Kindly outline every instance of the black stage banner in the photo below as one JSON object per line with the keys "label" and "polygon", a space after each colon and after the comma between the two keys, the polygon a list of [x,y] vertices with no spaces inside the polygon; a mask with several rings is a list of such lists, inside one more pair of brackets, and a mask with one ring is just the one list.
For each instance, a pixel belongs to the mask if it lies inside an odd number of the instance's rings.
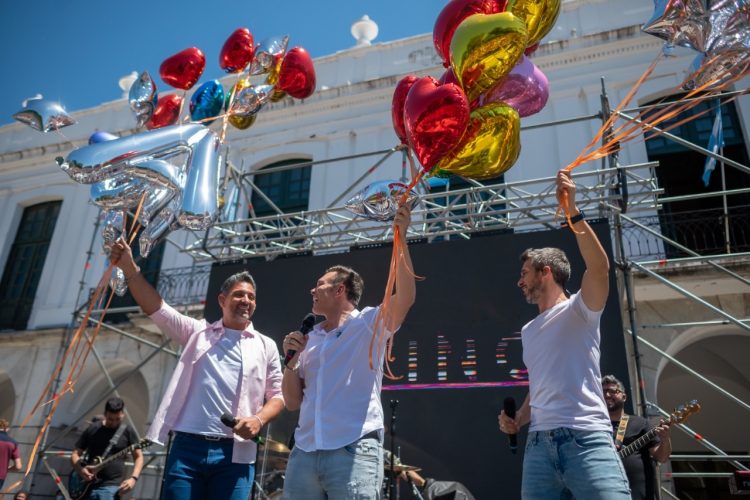
{"label": "black stage banner", "polygon": [[[506,397],[514,397],[519,407],[527,393],[527,376],[522,359],[520,329],[538,313],[537,307],[526,303],[517,286],[521,264],[518,257],[526,248],[552,246],[562,248],[571,259],[572,273],[569,291],[578,291],[584,266],[571,230],[562,229],[527,233],[473,234],[472,239],[410,244],[416,274],[425,278],[417,284],[417,300],[399,332],[395,335],[393,373],[403,377],[396,381],[384,380],[382,397],[385,414],[386,449],[390,449],[389,429],[391,400],[398,400],[396,445],[403,463],[420,467],[422,476],[463,482],[477,498],[520,498],[521,468],[526,431],[519,436],[519,454],[510,454],[506,436],[498,430],[497,416]],[[297,329],[311,307],[310,290],[328,267],[337,264],[349,265],[362,275],[366,289],[359,306],[377,305],[382,300],[391,253],[391,245],[357,248],[342,254],[314,256],[308,254],[280,257],[275,260],[255,259],[212,266],[206,305],[206,317],[213,322],[221,316],[216,297],[222,280],[241,270],[249,270],[257,282],[257,308],[253,321],[257,329],[280,343],[284,335]],[[611,271],[610,296],[601,321],[601,373],[612,373],[628,384],[627,360],[615,278]],[[271,438],[288,443],[296,423],[297,413],[286,412],[271,428]],[[612,260],[609,224],[604,219],[591,224]],[[411,498],[407,485],[401,485],[401,498]]]}

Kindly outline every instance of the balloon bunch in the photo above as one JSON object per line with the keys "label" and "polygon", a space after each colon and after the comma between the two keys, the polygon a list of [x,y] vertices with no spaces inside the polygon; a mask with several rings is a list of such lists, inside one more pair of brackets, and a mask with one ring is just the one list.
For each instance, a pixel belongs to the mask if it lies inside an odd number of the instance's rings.
{"label": "balloon bunch", "polygon": [[439,15],[433,31],[434,46],[448,69],[439,80],[429,77],[406,76],[397,84],[392,100],[392,117],[395,132],[401,141],[412,149],[426,173],[434,169],[439,174],[455,174],[474,179],[485,179],[495,177],[508,170],[520,155],[520,118],[539,112],[547,102],[549,91],[548,80],[525,54],[530,54],[553,26],[560,9],[560,0],[450,0]]}
{"label": "balloon bunch", "polygon": [[746,74],[750,65],[750,0],[716,0],[707,10],[702,0],[656,0],[654,13],[642,28],[644,32],[665,40],[667,48],[677,45],[690,48],[699,52],[690,66],[690,74],[682,85],[684,90],[692,90],[698,87],[708,90],[719,89]]}
{"label": "balloon bunch", "polygon": [[[289,95],[298,98],[307,98],[315,91],[315,71],[309,54],[301,46],[287,50],[288,37],[273,37],[256,45],[248,28],[239,28],[229,36],[220,52],[219,65],[225,71],[239,75],[227,97],[219,80],[206,81],[195,90],[190,101],[190,124],[177,124],[185,97],[172,92],[158,97],[156,84],[148,72],[142,72],[129,89],[129,104],[136,116],[139,127],[150,129],[121,139],[107,132],[97,132],[90,137],[88,146],[73,151],[65,158],[57,158],[58,164],[76,183],[91,184],[91,201],[103,210],[103,235],[106,250],[123,232],[127,211],[134,212],[143,229],[139,240],[141,256],[146,257],[156,243],[170,231],[177,229],[206,230],[219,215],[221,197],[219,180],[221,165],[220,147],[227,122],[241,129],[249,127],[264,104],[269,100]],[[187,91],[198,82],[205,68],[205,57],[199,48],[191,47],[169,57],[161,63],[160,74],[163,81],[175,88]],[[110,283],[118,294],[126,291],[123,274],[115,268]],[[209,130],[208,126],[219,117],[225,119],[221,135]],[[266,75],[263,84],[253,85],[250,76]]]}
{"label": "balloon bunch", "polygon": [[[255,122],[257,114],[266,102],[282,99],[287,94],[300,100],[308,97],[315,91],[316,77],[312,60],[308,52],[302,47],[295,47],[287,51],[288,36],[269,38],[256,45],[252,34],[248,28],[238,28],[226,39],[219,56],[219,65],[224,71],[238,75],[236,83],[226,92],[219,80],[204,81],[193,93],[189,104],[190,120],[208,125],[218,118],[224,118],[237,129],[246,129]],[[135,81],[129,90],[129,104],[136,116],[139,128],[145,125],[149,130],[177,124],[185,96],[172,93],[157,96],[156,84],[148,72],[143,72]],[[165,59],[160,66],[160,78],[170,86],[186,92],[198,82],[205,68],[205,56],[200,49],[191,46]],[[253,84],[250,77],[265,76],[263,83]]]}

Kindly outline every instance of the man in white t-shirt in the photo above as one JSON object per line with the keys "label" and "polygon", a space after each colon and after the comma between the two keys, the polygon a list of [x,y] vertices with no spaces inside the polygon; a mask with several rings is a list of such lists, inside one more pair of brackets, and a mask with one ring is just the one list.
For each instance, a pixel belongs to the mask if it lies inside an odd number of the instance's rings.
{"label": "man in white t-shirt", "polygon": [[[326,317],[306,337],[295,331],[286,336],[283,343],[283,352],[296,351],[284,370],[282,389],[287,408],[301,411],[295,434],[295,445],[288,462],[283,493],[285,499],[326,500],[343,499],[380,499],[384,471],[382,450],[383,432],[383,410],[380,398],[385,346],[376,340],[370,350],[375,320],[382,306],[357,309],[364,285],[361,277],[352,268],[335,266],[328,269],[311,290],[314,314]],[[396,290],[383,319],[384,334],[387,339],[399,328],[415,299],[416,291],[410,256],[405,237],[410,221],[409,207],[400,207],[393,224],[398,227],[404,250],[400,270],[395,277]]]}
{"label": "man in white t-shirt", "polygon": [[527,499],[577,498],[582,499],[630,499],[629,487],[623,466],[617,455],[611,436],[611,425],[600,382],[600,340],[599,321],[609,293],[609,263],[605,251],[575,203],[575,186],[568,172],[561,170],[557,176],[557,198],[567,209],[578,246],[586,266],[579,292],[568,297],[564,286],[570,275],[570,265],[563,251],[556,248],[528,249],[520,256],[523,264],[518,284],[528,303],[539,305],[539,315],[522,328],[523,359],[529,374],[529,394],[513,420],[502,412],[499,417],[500,430],[510,434],[516,434],[520,427],[531,422],[525,451],[522,481],[522,498]]}
{"label": "man in white t-shirt", "polygon": [[[146,437],[163,445],[169,432],[173,430],[174,436],[165,468],[162,498],[167,500],[212,499],[247,500],[252,490],[257,449],[255,441],[264,425],[278,416],[284,407],[281,391],[281,369],[278,349],[274,341],[256,330],[251,320],[256,306],[256,283],[247,271],[234,274],[225,280],[218,296],[223,318],[213,323],[183,315],[168,305],[140,273],[127,243],[119,238],[111,248],[110,260],[123,271],[131,294],[142,309],[166,335],[183,347],[180,357]],[[235,417],[235,426],[230,429],[220,419],[225,412]]]}

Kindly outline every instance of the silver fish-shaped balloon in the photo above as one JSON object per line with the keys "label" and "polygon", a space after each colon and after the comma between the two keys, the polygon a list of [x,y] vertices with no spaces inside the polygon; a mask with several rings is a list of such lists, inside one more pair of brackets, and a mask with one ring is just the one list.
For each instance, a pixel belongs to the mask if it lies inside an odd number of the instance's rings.
{"label": "silver fish-shaped balloon", "polygon": [[[398,209],[398,202],[407,191],[408,185],[394,180],[385,180],[371,183],[357,193],[344,204],[345,208],[356,215],[375,221],[388,221],[393,220]],[[419,195],[411,189],[406,199],[406,203],[412,208],[419,202]]]}

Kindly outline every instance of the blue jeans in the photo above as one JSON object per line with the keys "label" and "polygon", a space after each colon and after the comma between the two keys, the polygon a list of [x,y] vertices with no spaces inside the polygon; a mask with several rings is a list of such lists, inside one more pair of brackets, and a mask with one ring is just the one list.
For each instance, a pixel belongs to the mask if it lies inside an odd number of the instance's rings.
{"label": "blue jeans", "polygon": [[630,500],[629,484],[621,461],[617,455],[611,433],[606,431],[582,431],[565,428],[559,428],[549,431],[529,432],[525,451],[522,480],[522,499],[551,500],[576,498],[582,500]]}
{"label": "blue jeans", "polygon": [[216,499],[247,500],[251,491],[254,474],[254,464],[232,463],[233,440],[210,441],[183,433],[175,433],[166,466],[163,498],[169,500],[191,500]]}
{"label": "blue jeans", "polygon": [[361,438],[353,443],[338,449],[307,452],[295,447],[291,453],[286,473],[283,494],[284,500],[348,500],[352,499],[363,500],[380,500],[384,473],[382,445],[377,438]]}
{"label": "blue jeans", "polygon": [[119,485],[102,485],[104,486],[93,487],[89,492],[87,499],[90,500],[114,500],[115,496],[119,489]]}

